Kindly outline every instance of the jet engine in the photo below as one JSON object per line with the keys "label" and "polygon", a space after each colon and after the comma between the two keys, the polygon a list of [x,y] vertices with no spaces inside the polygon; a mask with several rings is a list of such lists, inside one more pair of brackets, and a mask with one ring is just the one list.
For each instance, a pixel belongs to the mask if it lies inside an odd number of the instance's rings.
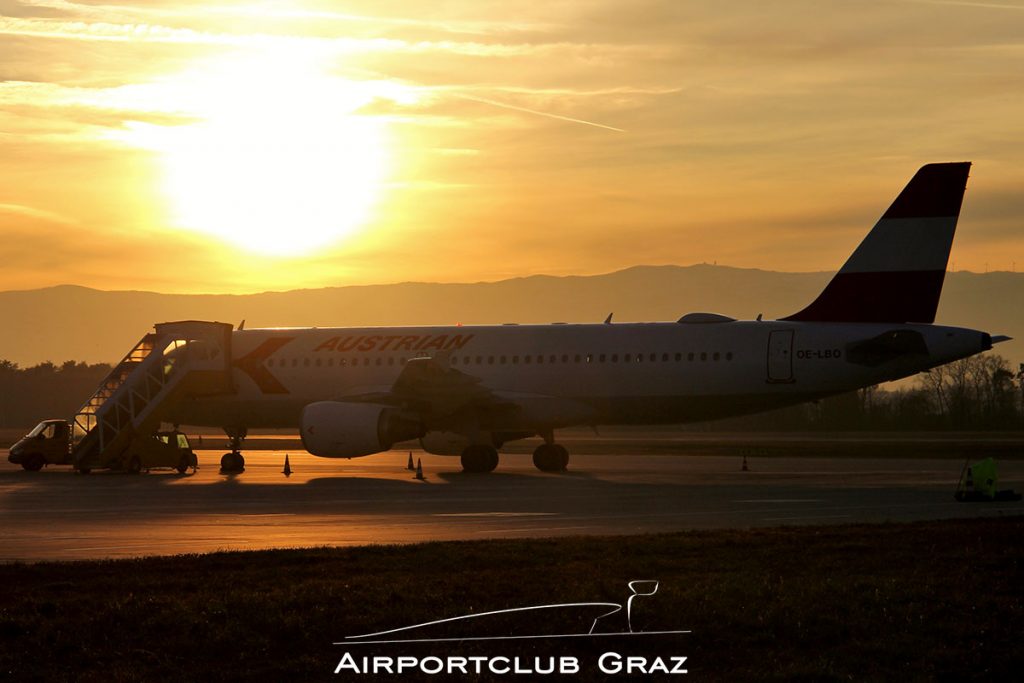
{"label": "jet engine", "polygon": [[304,408],[301,419],[301,439],[306,450],[317,456],[336,458],[350,458],[364,456],[388,450],[396,442],[418,438],[426,432],[418,417],[403,412],[391,407],[377,404],[326,401],[309,404]]}

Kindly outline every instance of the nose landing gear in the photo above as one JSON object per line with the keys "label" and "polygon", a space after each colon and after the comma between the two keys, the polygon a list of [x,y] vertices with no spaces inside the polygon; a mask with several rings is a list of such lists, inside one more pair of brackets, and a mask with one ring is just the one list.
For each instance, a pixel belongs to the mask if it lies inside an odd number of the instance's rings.
{"label": "nose landing gear", "polygon": [[221,459],[221,472],[233,474],[244,472],[245,468],[245,460],[240,450],[241,445],[248,431],[244,428],[224,428],[228,436],[231,452],[224,454]]}

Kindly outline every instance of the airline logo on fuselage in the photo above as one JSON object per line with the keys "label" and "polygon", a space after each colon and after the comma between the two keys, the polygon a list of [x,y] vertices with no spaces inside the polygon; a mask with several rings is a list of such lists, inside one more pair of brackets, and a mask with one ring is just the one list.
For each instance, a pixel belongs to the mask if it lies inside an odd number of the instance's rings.
{"label": "airline logo on fuselage", "polygon": [[314,348],[314,352],[333,351],[339,352],[408,351],[442,350],[449,351],[460,350],[469,343],[475,335],[471,334],[442,334],[438,335],[363,335],[331,337]]}
{"label": "airline logo on fuselage", "polygon": [[287,394],[291,392],[265,367],[265,363],[268,358],[294,339],[294,337],[274,337],[264,341],[256,348],[244,356],[234,360],[233,365],[249,376],[263,394]]}

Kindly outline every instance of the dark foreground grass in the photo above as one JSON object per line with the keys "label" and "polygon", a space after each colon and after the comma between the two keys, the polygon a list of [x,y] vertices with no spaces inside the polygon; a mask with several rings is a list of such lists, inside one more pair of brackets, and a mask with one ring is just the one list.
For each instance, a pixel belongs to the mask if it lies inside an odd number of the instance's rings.
{"label": "dark foreground grass", "polygon": [[[331,678],[344,649],[330,644],[346,636],[474,612],[545,603],[624,600],[629,579],[658,579],[659,593],[636,603],[635,628],[693,630],[688,636],[438,644],[349,648],[357,655],[518,655],[531,663],[534,656],[577,656],[583,680],[603,679],[595,662],[604,651],[656,656],[686,655],[690,680],[1024,680],[1024,516],[961,521],[736,531],[701,531],[666,535],[440,543],[420,545],[217,554],[135,560],[0,566],[0,680],[315,680]],[[348,673],[337,679],[372,680]],[[530,675],[502,677],[529,681]]]}

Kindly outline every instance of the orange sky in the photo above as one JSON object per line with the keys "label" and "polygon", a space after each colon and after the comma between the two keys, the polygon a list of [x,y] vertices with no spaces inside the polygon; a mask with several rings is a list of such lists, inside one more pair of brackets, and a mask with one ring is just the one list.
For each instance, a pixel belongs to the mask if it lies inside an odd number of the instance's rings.
{"label": "orange sky", "polygon": [[780,270],[827,270],[837,268],[917,167],[929,161],[975,161],[953,257],[956,269],[1007,270],[1024,263],[1024,3],[967,1],[581,2],[166,2],[112,3],[57,0],[0,1],[0,291],[72,283],[107,289],[148,289],[173,292],[237,292],[411,280],[477,281],[535,274],[588,274],[642,264],[708,262]]}

